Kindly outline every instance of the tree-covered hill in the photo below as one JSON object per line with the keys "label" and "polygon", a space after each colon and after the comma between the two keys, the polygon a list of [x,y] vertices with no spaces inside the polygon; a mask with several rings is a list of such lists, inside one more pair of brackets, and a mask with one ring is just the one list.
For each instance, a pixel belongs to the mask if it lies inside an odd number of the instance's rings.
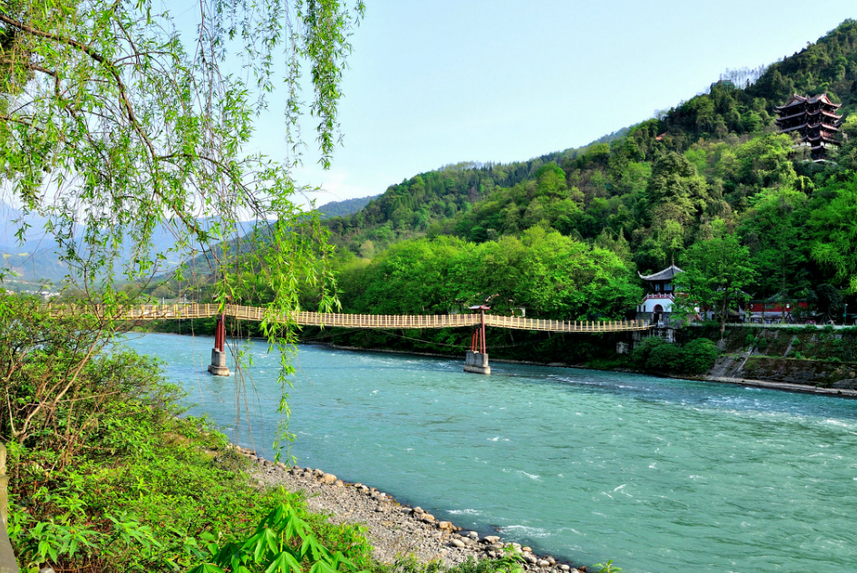
{"label": "tree-covered hill", "polygon": [[[857,21],[848,20],[814,44],[768,67],[755,83],[738,87],[729,81],[718,81],[706,92],[653,118],[585,146],[506,165],[463,163],[424,173],[392,186],[358,213],[327,221],[345,271],[343,301],[357,311],[371,311],[369,297],[360,293],[388,291],[393,285],[377,290],[368,277],[390,281],[384,266],[392,263],[400,274],[409,263],[400,256],[404,247],[386,251],[398,242],[425,237],[422,249],[448,251],[452,247],[440,238],[451,235],[465,242],[455,247],[469,253],[467,244],[486,244],[485,254],[499,250],[512,237],[523,238],[528,230],[538,227],[586,245],[580,256],[598,258],[608,251],[625,264],[625,272],[612,275],[639,287],[634,271],[655,271],[673,262],[693,266],[691,246],[728,234],[736,236],[758,278],[744,287],[752,296],[812,299],[818,286],[830,285],[845,292],[857,290],[857,212],[857,93]],[[774,109],[795,93],[813,95],[822,92],[843,105],[842,146],[830,154],[828,163],[812,163],[795,151],[792,136],[777,134]],[[494,287],[484,284],[470,299],[494,295],[519,302],[524,294],[489,292]],[[592,314],[591,305],[564,309],[563,316]],[[633,309],[633,289],[619,289]],[[621,305],[612,301],[610,314],[616,315]],[[534,246],[532,239],[520,244]]]}
{"label": "tree-covered hill", "polygon": [[[730,146],[774,131],[774,107],[783,103],[794,93],[827,93],[833,101],[842,103],[841,110],[846,117],[857,107],[857,21],[847,20],[816,43],[770,66],[754,84],[738,88],[726,80],[712,84],[710,91],[681,104],[656,118],[605,137],[584,148],[572,149],[506,165],[462,163],[421,174],[393,186],[355,215],[333,219],[329,224],[337,243],[359,254],[360,250],[378,252],[397,240],[428,232],[431,224],[453,218],[500,189],[507,189],[536,178],[536,172],[546,163],[554,162],[565,171],[568,185],[593,198],[622,196],[628,187],[639,183],[651,166],[655,156],[668,151],[683,153],[701,141],[726,141]],[[583,236],[592,235],[593,222],[586,218],[574,227]],[[746,186],[745,174],[730,183],[737,187]],[[596,209],[603,218],[604,206],[599,204]]]}
{"label": "tree-covered hill", "polygon": [[325,218],[346,216],[360,211],[371,201],[377,197],[378,196],[370,196],[329,202],[317,208],[320,214]]}
{"label": "tree-covered hill", "polygon": [[773,118],[775,106],[784,104],[794,93],[809,94],[826,93],[836,103],[842,104],[841,112],[848,116],[857,106],[857,21],[847,20],[822,38],[791,56],[770,65],[755,83],[737,87],[728,82],[718,82],[711,86],[710,93],[696,97],[668,112],[659,126],[674,147],[681,150],[696,142],[699,137],[724,137],[731,133],[738,135],[757,132],[767,126]]}

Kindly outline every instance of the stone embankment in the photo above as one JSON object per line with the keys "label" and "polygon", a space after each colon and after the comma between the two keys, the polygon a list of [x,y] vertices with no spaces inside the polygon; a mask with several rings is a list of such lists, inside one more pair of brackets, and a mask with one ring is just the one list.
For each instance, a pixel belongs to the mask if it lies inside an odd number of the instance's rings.
{"label": "stone embankment", "polygon": [[476,531],[466,531],[450,522],[440,520],[421,508],[402,505],[389,495],[362,483],[347,483],[333,475],[318,469],[291,467],[259,457],[249,449],[236,447],[237,451],[249,458],[256,466],[251,475],[260,487],[282,487],[291,492],[304,492],[308,508],[313,512],[330,515],[331,521],[337,523],[355,523],[365,525],[367,538],[375,550],[374,555],[380,562],[391,563],[410,554],[422,562],[440,560],[447,566],[453,566],[469,560],[498,559],[510,553],[519,555],[524,570],[541,573],[586,573],[586,566],[575,567],[549,556],[535,554],[530,547],[505,542],[497,535],[480,536]]}

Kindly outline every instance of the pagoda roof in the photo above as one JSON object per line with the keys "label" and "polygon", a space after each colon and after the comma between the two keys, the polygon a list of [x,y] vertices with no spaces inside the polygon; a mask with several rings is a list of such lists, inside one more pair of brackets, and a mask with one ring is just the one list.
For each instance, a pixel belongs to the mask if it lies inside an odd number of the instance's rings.
{"label": "pagoda roof", "polygon": [[649,275],[643,275],[638,272],[638,276],[643,280],[655,282],[656,281],[663,281],[671,279],[678,274],[685,272],[673,264],[669,267],[656,273]]}
{"label": "pagoda roof", "polygon": [[822,109],[820,109],[813,111],[801,111],[790,115],[778,117],[775,121],[776,123],[784,122],[788,120],[805,116],[814,116],[820,114],[837,120],[841,119],[841,116],[827,111]]}
{"label": "pagoda roof", "polygon": [[826,93],[824,93],[814,96],[801,96],[797,94],[794,94],[787,103],[781,106],[776,106],[775,110],[783,110],[790,107],[798,105],[821,103],[837,108],[841,107],[841,104],[835,104],[830,101]]}
{"label": "pagoda roof", "polygon": [[804,129],[820,129],[832,132],[838,132],[839,130],[836,126],[821,123],[811,124],[804,123],[800,125],[780,129],[780,133],[786,133],[797,130]]}

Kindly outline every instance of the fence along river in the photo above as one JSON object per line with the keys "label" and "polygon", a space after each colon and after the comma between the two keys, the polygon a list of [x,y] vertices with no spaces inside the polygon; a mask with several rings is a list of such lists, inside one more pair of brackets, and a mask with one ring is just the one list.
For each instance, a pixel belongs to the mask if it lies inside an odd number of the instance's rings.
{"label": "fence along river", "polygon": [[[495,364],[492,377],[465,375],[458,360],[301,347],[296,357],[297,374],[290,395],[292,431],[298,436],[293,448],[299,465],[322,468],[347,480],[364,482],[462,526],[494,533],[587,566],[611,559],[628,573],[805,572],[823,566],[834,571],[853,571],[857,556],[854,530],[857,496],[857,401],[629,374],[503,364]],[[257,389],[251,401],[252,438],[245,413],[237,428],[235,382],[203,374],[212,338],[148,335],[128,340],[128,346],[165,360],[168,378],[188,389],[192,415],[209,414],[238,442],[270,457],[276,421],[278,359],[261,343],[248,343],[254,362],[246,371]]]}

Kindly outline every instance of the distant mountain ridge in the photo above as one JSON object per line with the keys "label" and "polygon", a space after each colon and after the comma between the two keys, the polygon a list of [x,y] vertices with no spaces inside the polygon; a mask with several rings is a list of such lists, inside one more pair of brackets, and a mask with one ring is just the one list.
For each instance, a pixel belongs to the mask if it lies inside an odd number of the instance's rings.
{"label": "distant mountain ridge", "polygon": [[361,210],[371,201],[381,195],[373,195],[371,196],[328,202],[316,209],[322,216],[322,218],[327,218],[345,216],[355,213]]}
{"label": "distant mountain ridge", "polygon": [[[44,231],[49,219],[33,214],[24,215],[20,210],[0,201],[0,269],[13,272],[15,276],[6,279],[12,282],[24,281],[31,282],[50,281],[57,284],[63,281],[69,271],[68,266],[59,259],[57,243]],[[167,253],[176,246],[175,238],[167,225],[161,224],[155,228],[152,238],[152,252]],[[131,257],[134,246],[129,238],[125,240],[120,258],[126,260]],[[166,265],[177,265],[185,258],[181,253],[171,252]],[[21,226],[22,222],[30,226],[23,235],[24,241],[20,242],[16,235]],[[198,223],[204,228],[209,224],[210,219],[199,219]]]}

